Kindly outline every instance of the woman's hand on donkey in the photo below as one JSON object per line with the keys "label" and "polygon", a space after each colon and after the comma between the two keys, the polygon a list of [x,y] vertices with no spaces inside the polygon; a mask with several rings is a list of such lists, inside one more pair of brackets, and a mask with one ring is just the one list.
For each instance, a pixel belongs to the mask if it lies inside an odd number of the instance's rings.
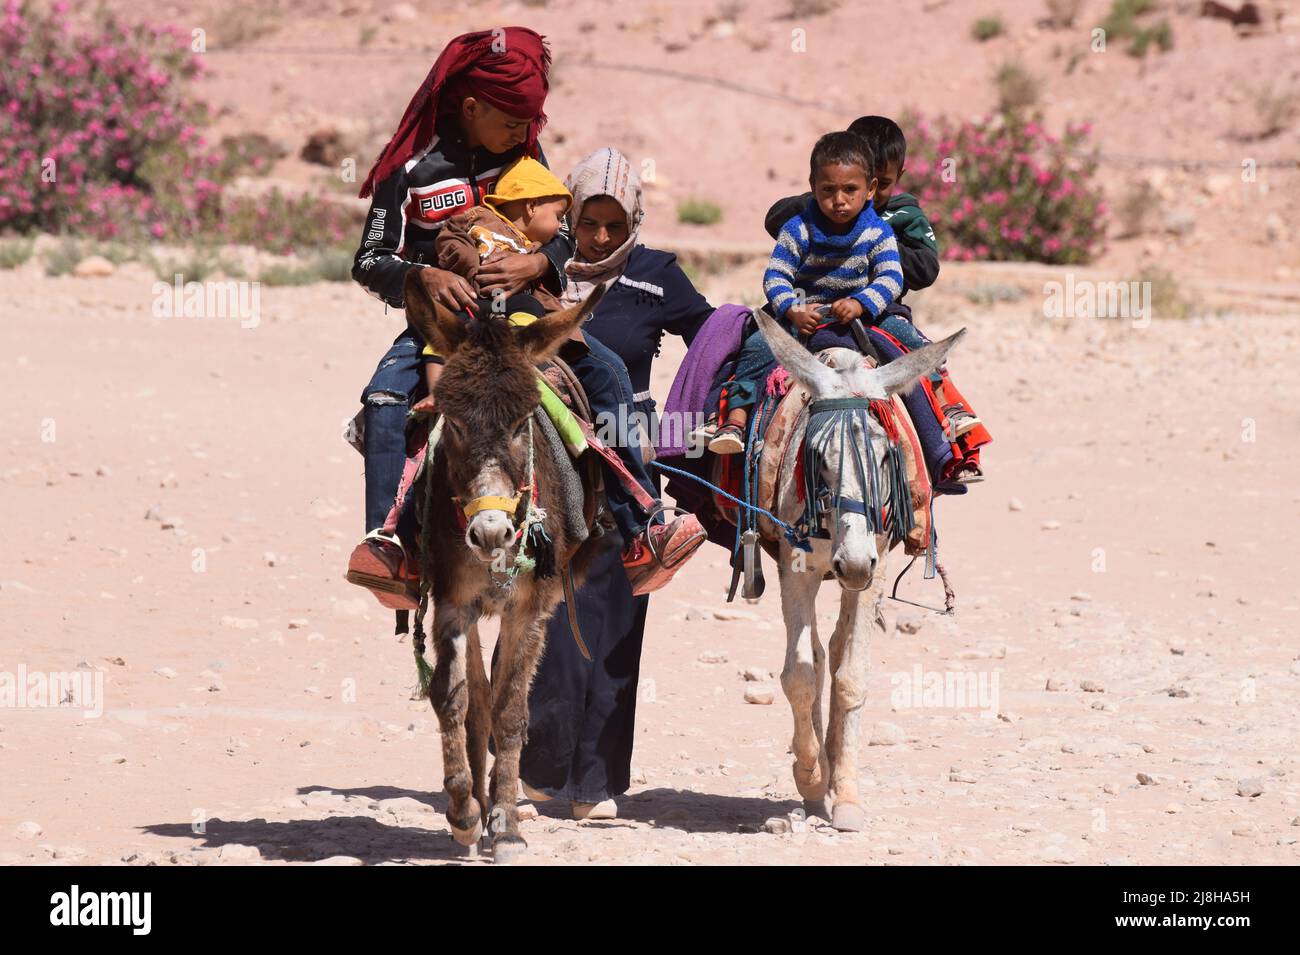
{"label": "woman's hand on donkey", "polygon": [[483,265],[477,272],[476,281],[482,294],[489,295],[499,288],[506,296],[523,290],[541,278],[549,268],[550,260],[541,253],[507,255]]}

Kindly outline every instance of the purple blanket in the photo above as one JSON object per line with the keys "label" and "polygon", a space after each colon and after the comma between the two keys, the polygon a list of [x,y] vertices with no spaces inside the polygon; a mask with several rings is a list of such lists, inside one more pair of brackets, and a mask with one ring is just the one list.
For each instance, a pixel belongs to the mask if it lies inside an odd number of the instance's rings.
{"label": "purple blanket", "polygon": [[[722,365],[739,350],[746,321],[750,316],[751,310],[741,305],[722,305],[715,310],[699,329],[677,373],[662,411],[657,448],[657,459],[684,457],[690,428],[682,423],[694,422],[702,411],[714,379]],[[664,428],[662,421],[672,422],[675,426]]]}
{"label": "purple blanket", "polygon": [[[691,425],[703,411],[715,378],[724,363],[739,350],[745,325],[751,313],[750,309],[737,305],[723,305],[716,309],[700,328],[678,371],[665,404],[658,435],[656,463],[664,463],[707,479],[711,457],[699,454],[687,458],[687,443]],[[710,491],[698,482],[674,475],[665,475],[667,492],[679,505],[697,516],[712,542],[730,551],[735,540],[735,527],[713,513]],[[673,427],[664,427],[662,421],[673,423]]]}

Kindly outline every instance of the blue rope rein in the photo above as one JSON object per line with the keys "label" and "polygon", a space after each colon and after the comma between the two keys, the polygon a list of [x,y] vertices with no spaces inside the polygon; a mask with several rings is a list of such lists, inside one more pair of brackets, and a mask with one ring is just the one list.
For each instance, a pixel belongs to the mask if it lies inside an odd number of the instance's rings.
{"label": "blue rope rein", "polygon": [[[869,466],[862,456],[866,450],[850,439],[852,419],[859,419],[863,434],[870,440],[870,402],[861,398],[822,399],[810,405],[803,454],[805,512],[797,527],[786,523],[766,509],[736,497],[696,474],[652,460],[651,464],[665,472],[693,480],[743,509],[737,521],[733,555],[740,550],[742,532],[755,526],[759,513],[781,528],[791,546],[811,553],[810,537],[830,537],[828,532],[820,528],[820,464],[833,439],[838,439],[840,478],[832,492],[831,508],[837,521],[843,510],[862,514],[874,534],[889,532],[892,540],[902,540],[913,524],[911,511],[902,500],[902,490],[908,486],[900,448],[891,445],[885,465],[888,474],[881,475],[873,457]],[[757,442],[761,434],[766,402],[759,401],[751,418],[744,459],[743,492],[747,498],[756,497],[751,464],[759,452]],[[843,496],[843,477],[846,450],[867,500],[857,501]],[[886,502],[889,510],[887,522],[883,516]]]}
{"label": "blue rope rein", "polygon": [[650,465],[665,472],[693,480],[742,508],[765,516],[776,525],[782,528],[786,538],[792,546],[811,553],[811,546],[805,537],[801,537],[796,528],[782,521],[768,510],[735,497],[716,485],[701,477],[688,471],[661,463],[653,460]]}

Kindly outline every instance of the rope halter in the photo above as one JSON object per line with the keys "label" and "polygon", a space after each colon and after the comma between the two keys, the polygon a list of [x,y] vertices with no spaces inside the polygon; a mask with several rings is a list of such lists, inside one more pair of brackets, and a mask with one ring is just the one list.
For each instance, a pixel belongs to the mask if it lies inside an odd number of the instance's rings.
{"label": "rope halter", "polygon": [[527,515],[527,510],[520,516],[520,506],[525,494],[528,494],[528,510],[532,509],[537,499],[535,472],[533,423],[531,415],[528,420],[528,447],[526,475],[516,494],[512,496],[496,495],[485,495],[473,498],[465,503],[462,498],[453,496],[452,500],[459,509],[461,529],[465,530],[473,517],[482,511],[493,510],[503,511],[510,516],[512,523],[517,523],[516,542],[521,537],[527,525],[526,521],[516,519]]}

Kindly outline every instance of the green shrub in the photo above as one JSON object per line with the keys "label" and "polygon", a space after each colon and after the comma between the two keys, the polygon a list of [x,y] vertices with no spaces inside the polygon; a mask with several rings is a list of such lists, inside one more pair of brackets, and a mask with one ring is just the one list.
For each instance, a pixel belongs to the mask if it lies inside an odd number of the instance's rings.
{"label": "green shrub", "polygon": [[56,277],[70,274],[77,264],[89,254],[84,243],[80,240],[69,237],[63,237],[58,244],[44,254],[45,270],[46,275]]}
{"label": "green shrub", "polygon": [[1300,111],[1300,95],[1294,90],[1278,90],[1271,86],[1258,88],[1252,98],[1259,129],[1258,135],[1263,139],[1283,131]]}
{"label": "green shrub", "polygon": [[35,245],[34,240],[15,239],[13,240],[0,240],[0,270],[8,270],[13,269],[27,262],[31,256]]}
{"label": "green shrub", "polygon": [[294,265],[282,263],[277,263],[261,269],[258,275],[258,281],[265,285],[274,287],[287,286],[298,286],[312,284],[321,279],[312,266],[306,264],[302,265]]}
{"label": "green shrub", "polygon": [[150,252],[144,262],[149,265],[160,280],[171,281],[177,273],[182,275],[185,282],[202,282],[218,274],[233,278],[246,278],[246,271],[237,261],[211,246],[199,246],[185,251],[178,257],[165,256],[161,258]]}
{"label": "green shrub", "polygon": [[1147,28],[1140,28],[1134,36],[1128,51],[1131,55],[1140,58],[1145,57],[1152,42],[1163,52],[1167,52],[1173,48],[1173,39],[1172,30],[1167,20],[1161,20],[1157,25]]}
{"label": "green shrub", "polygon": [[1189,318],[1193,315],[1194,307],[1192,301],[1185,296],[1177,279],[1168,271],[1152,266],[1142,270],[1137,277],[1138,282],[1151,283],[1148,305],[1151,317],[1155,319],[1170,319],[1181,320]]}
{"label": "green shrub", "polygon": [[1013,113],[1027,110],[1035,105],[1039,98],[1039,80],[1018,63],[1011,62],[1000,67],[995,78],[999,109],[1005,113]]}
{"label": "green shrub", "polygon": [[250,245],[277,254],[301,253],[338,245],[351,240],[358,234],[365,213],[361,209],[311,195],[289,196],[276,189],[258,196],[241,196],[222,201],[220,237],[232,243]]}
{"label": "green shrub", "polygon": [[245,45],[276,32],[282,26],[282,14],[271,6],[258,4],[247,5],[239,4],[224,4],[214,8],[208,42],[209,47],[230,49]]}
{"label": "green shrub", "polygon": [[213,176],[218,180],[225,183],[243,173],[265,174],[274,162],[287,154],[285,148],[258,131],[223,137],[219,146],[220,161]]}
{"label": "green shrub", "polygon": [[1017,302],[1024,298],[1025,293],[1023,289],[1018,286],[1001,283],[977,283],[965,292],[966,298],[972,303],[986,308],[1002,302]]}
{"label": "green shrub", "polygon": [[324,250],[316,256],[314,266],[321,279],[328,282],[352,282],[352,269],[356,250],[349,246],[341,246]]}
{"label": "green shrub", "polygon": [[688,200],[679,204],[677,211],[678,221],[682,223],[696,225],[712,225],[720,221],[722,217],[721,209],[717,205],[707,201],[699,200]]}
{"label": "green shrub", "polygon": [[322,251],[311,258],[298,264],[290,263],[278,263],[268,266],[259,273],[258,280],[269,286],[296,286],[312,284],[318,282],[350,282],[353,254],[349,248],[336,247]]}
{"label": "green shrub", "polygon": [[1153,43],[1164,53],[1173,48],[1174,43],[1172,29],[1168,21],[1162,20],[1153,26],[1143,26],[1138,19],[1154,9],[1154,0],[1115,0],[1101,24],[1108,42],[1115,39],[1129,40],[1128,53],[1137,57],[1144,57]]}
{"label": "green shrub", "polygon": [[980,18],[974,21],[971,28],[971,34],[974,39],[980,42],[985,42],[1003,34],[1005,30],[1004,24],[999,14]]}
{"label": "green shrub", "polygon": [[1117,206],[1115,219],[1118,225],[1118,237],[1123,238],[1135,237],[1147,232],[1156,220],[1161,206],[1161,200],[1155,189],[1147,181],[1139,181],[1130,185],[1125,191]]}
{"label": "green shrub", "polygon": [[1046,0],[1049,24],[1055,28],[1068,28],[1073,26],[1080,12],[1082,5],[1082,0]]}

